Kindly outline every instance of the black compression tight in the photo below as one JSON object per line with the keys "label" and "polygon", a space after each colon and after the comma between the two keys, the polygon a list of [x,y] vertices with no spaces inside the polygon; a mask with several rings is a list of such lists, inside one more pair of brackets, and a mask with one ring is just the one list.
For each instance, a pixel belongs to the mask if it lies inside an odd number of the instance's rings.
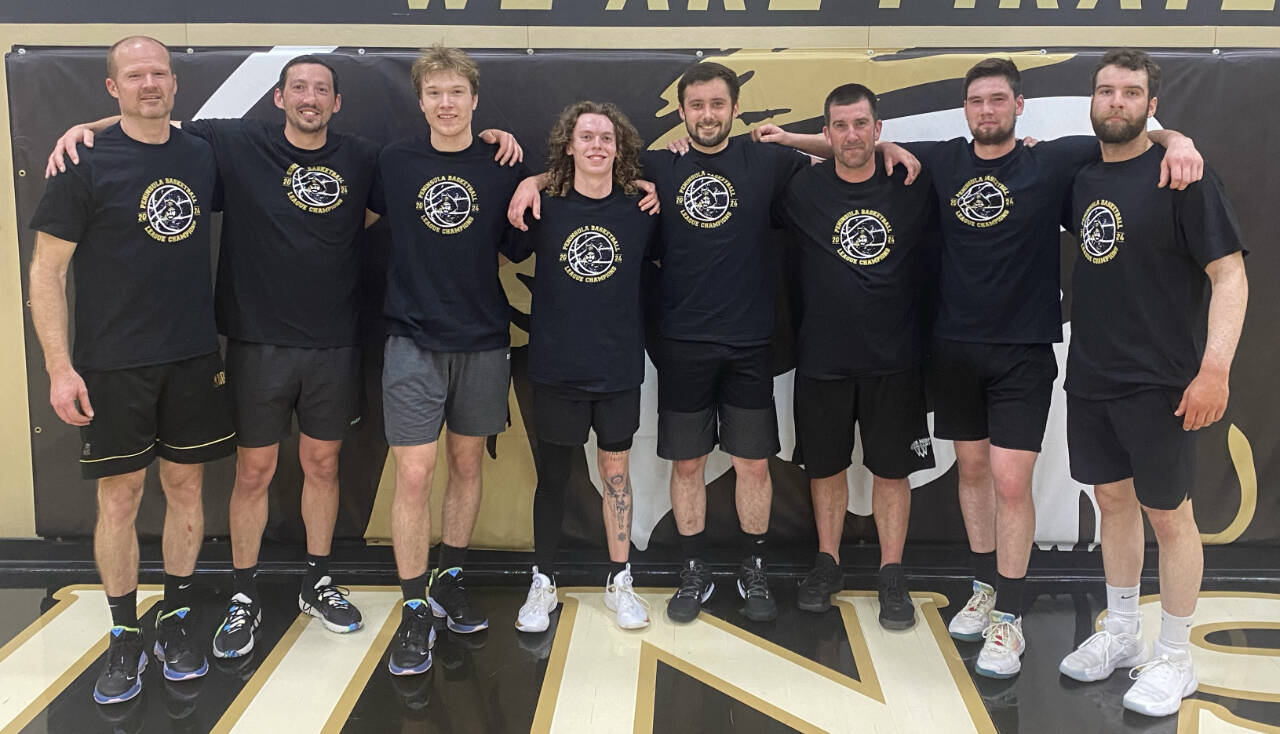
{"label": "black compression tight", "polygon": [[582,454],[582,446],[565,446],[539,440],[537,469],[538,479],[534,500],[533,515],[535,554],[535,562],[541,573],[551,576],[555,571],[555,560],[560,543],[564,515],[565,497],[573,460]]}

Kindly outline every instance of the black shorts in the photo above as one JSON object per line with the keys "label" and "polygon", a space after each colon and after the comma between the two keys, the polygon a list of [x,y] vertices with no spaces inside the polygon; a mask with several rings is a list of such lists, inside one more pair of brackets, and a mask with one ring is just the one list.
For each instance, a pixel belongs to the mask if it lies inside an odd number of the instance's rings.
{"label": "black shorts", "polygon": [[776,454],[780,449],[773,397],[772,349],[767,345],[740,347],[714,343],[677,340],[661,338],[656,349],[659,394],[658,399],[659,416],[657,454],[667,460],[695,459],[709,454],[718,442],[726,453],[743,459],[763,459]]}
{"label": "black shorts", "polygon": [[360,347],[314,348],[294,347],[230,340],[227,345],[227,369],[233,402],[238,445],[245,447],[263,447],[276,444],[290,435],[293,416],[296,412],[300,432],[317,440],[341,440],[360,420],[363,388]]}
{"label": "black shorts", "polygon": [[80,429],[82,442],[80,462],[82,478],[95,479],[131,473],[149,465],[157,456],[179,464],[198,464],[226,456],[235,451],[235,434],[222,359],[216,351],[202,356],[165,364],[116,370],[88,371],[82,374],[94,413],[92,423]]}
{"label": "black shorts", "polygon": [[586,444],[589,430],[595,429],[598,446],[614,451],[630,450],[633,435],[639,428],[640,388],[608,393],[596,393],[559,385],[533,383],[534,426],[538,439],[557,445],[580,446]]}
{"label": "black shorts", "polygon": [[935,411],[934,434],[937,438],[962,441],[975,441],[989,438],[992,445],[1015,450],[1040,451],[1052,397],[1053,384],[1058,372],[1056,357],[1051,344],[988,344],[935,339],[933,343],[932,366],[932,389]]}
{"label": "black shorts", "polygon": [[1089,400],[1070,395],[1067,399],[1067,420],[1069,459],[1072,478],[1081,483],[1091,485],[1112,483],[1132,477],[1139,502],[1144,506],[1165,510],[1177,509],[1191,494],[1195,476],[1195,448],[1196,432],[1182,430],[1183,419],[1173,415],[1181,399],[1181,392],[1161,388],[1146,390],[1124,397],[1105,400]]}
{"label": "black shorts", "polygon": [[876,476],[889,479],[902,479],[914,472],[934,467],[934,459],[928,430],[922,370],[917,367],[889,375],[823,380],[796,374],[794,400],[797,440],[797,462],[803,464],[809,478],[830,477],[850,467],[855,438],[855,422],[859,425],[863,451],[863,465]]}

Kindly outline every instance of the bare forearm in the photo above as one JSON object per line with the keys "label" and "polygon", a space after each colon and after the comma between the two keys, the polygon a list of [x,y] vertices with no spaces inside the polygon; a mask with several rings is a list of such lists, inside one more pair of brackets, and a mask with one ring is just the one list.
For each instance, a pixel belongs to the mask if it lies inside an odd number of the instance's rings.
{"label": "bare forearm", "polygon": [[820,158],[830,158],[832,154],[831,146],[822,134],[807,134],[789,133],[784,140],[783,144],[810,155]]}
{"label": "bare forearm", "polygon": [[1248,283],[1243,265],[1226,270],[1212,279],[1212,294],[1209,307],[1207,340],[1201,369],[1228,374],[1236,351],[1243,324],[1248,298]]}
{"label": "bare forearm", "polygon": [[52,374],[70,367],[68,312],[66,293],[66,275],[50,271],[33,261],[30,280],[30,293],[32,321],[45,358],[46,370]]}

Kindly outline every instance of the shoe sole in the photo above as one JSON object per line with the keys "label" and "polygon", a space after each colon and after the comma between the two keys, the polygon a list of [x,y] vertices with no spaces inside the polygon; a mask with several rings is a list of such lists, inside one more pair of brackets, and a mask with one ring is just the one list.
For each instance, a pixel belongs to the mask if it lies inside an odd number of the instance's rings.
{"label": "shoe sole", "polygon": [[549,628],[549,624],[540,627],[536,626],[522,626],[518,621],[514,624],[517,631],[527,633],[539,633],[544,632]]}
{"label": "shoe sole", "polygon": [[833,606],[829,597],[836,592],[830,592],[824,597],[824,601],[819,603],[806,603],[797,599],[797,607],[803,611],[815,613],[823,613],[827,611]]}
{"label": "shoe sole", "polygon": [[107,705],[126,702],[136,697],[140,694],[142,686],[142,673],[146,670],[147,664],[147,658],[144,652],[140,658],[140,661],[134,684],[130,689],[117,696],[105,696],[100,693],[95,686],[93,693],[93,697],[95,702],[102,705]]}
{"label": "shoe sole", "polygon": [[162,670],[164,679],[173,682],[179,682],[199,678],[204,676],[209,672],[209,667],[207,659],[202,660],[202,665],[196,671],[183,672],[172,669],[164,655],[163,649],[158,641],[154,644],[153,653],[158,660],[163,663]]}
{"label": "shoe sole", "polygon": [[949,630],[949,635],[956,640],[968,642],[977,642],[982,640],[982,631],[974,633],[960,633]]}
{"label": "shoe sole", "polygon": [[244,647],[237,649],[224,651],[220,650],[216,644],[217,638],[216,634],[211,647],[211,651],[215,658],[222,659],[232,659],[245,656],[253,650],[254,646],[254,634],[260,625],[261,621],[261,611],[259,611],[251,627],[249,639],[247,643]]}
{"label": "shoe sole", "polygon": [[446,625],[449,630],[461,634],[468,634],[484,630],[489,627],[489,621],[486,619],[479,623],[473,625],[469,625],[459,622],[455,622],[453,618],[449,616],[447,611],[433,599],[428,596],[428,602],[435,618],[447,620]]}
{"label": "shoe sole", "polygon": [[994,671],[975,665],[975,673],[987,678],[1002,680],[1006,680],[1017,676],[1020,672],[1020,668],[1015,671],[1007,673],[1002,673]]}
{"label": "shoe sole", "polygon": [[433,656],[429,655],[422,666],[410,668],[401,668],[395,665],[388,659],[388,669],[391,674],[397,676],[409,676],[422,674],[430,670],[433,664]]}
{"label": "shoe sole", "polygon": [[345,634],[357,631],[363,627],[363,620],[344,626],[329,622],[318,608],[311,605],[300,597],[298,602],[300,611],[308,614],[320,620],[324,627],[330,631],[339,634]]}
{"label": "shoe sole", "polygon": [[1157,711],[1145,706],[1135,705],[1131,705],[1129,701],[1122,699],[1122,705],[1124,709],[1150,717],[1157,718],[1166,717],[1177,713],[1180,709],[1181,701],[1194,693],[1198,687],[1198,679],[1193,676],[1188,687],[1184,688],[1182,695],[1169,711]]}
{"label": "shoe sole", "polygon": [[686,617],[683,615],[673,615],[671,611],[671,602],[675,597],[668,601],[666,609],[666,616],[670,621],[683,624],[694,621],[700,614],[702,605],[706,603],[712,596],[715,590],[715,586],[714,582],[709,582],[707,590],[701,599],[699,600],[698,605],[692,615]]}
{"label": "shoe sole", "polygon": [[882,628],[895,631],[901,631],[913,628],[918,623],[914,616],[909,620],[897,620],[887,619],[883,617],[879,617],[878,621]]}

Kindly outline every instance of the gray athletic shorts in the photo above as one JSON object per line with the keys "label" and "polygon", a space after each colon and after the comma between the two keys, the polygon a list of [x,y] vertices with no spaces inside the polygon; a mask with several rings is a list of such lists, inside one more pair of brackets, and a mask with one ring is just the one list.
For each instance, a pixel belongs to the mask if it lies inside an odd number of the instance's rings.
{"label": "gray athletic shorts", "polygon": [[443,424],[447,422],[450,431],[459,435],[486,436],[500,434],[507,426],[510,373],[510,353],[507,347],[479,352],[440,352],[421,349],[409,337],[389,336],[385,347],[383,381],[383,410],[387,443],[392,446],[422,445],[437,441]]}

